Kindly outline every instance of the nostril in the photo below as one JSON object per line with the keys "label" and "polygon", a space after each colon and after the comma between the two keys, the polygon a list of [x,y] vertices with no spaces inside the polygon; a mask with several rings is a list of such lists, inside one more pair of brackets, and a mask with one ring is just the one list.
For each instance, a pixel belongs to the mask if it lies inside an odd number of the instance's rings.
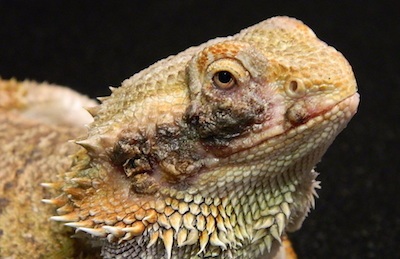
{"label": "nostril", "polygon": [[291,78],[291,79],[287,81],[284,87],[286,93],[289,97],[298,98],[304,96],[306,92],[306,89],[304,84],[302,80],[295,78]]}
{"label": "nostril", "polygon": [[296,92],[298,88],[298,84],[297,81],[290,81],[289,86],[290,90],[294,92]]}

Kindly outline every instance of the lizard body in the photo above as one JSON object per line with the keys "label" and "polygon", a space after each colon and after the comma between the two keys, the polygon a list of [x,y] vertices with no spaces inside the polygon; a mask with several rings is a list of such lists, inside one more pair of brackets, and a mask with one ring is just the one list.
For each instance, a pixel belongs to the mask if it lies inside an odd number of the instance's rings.
{"label": "lizard body", "polygon": [[280,246],[287,233],[298,229],[314,202],[315,188],[319,188],[314,167],[335,137],[346,125],[356,111],[358,100],[356,83],[350,66],[341,54],[318,39],[310,29],[299,21],[286,17],[275,17],[248,28],[231,37],[218,38],[160,61],[124,81],[121,87],[112,89],[112,95],[101,100],[102,104],[90,109],[94,121],[88,125],[87,136],[75,140],[81,147],[71,159],[73,163],[61,180],[43,185],[58,190],[60,196],[43,201],[56,205],[60,214],[51,218],[77,230],[77,234],[86,234],[102,246],[101,253],[104,258],[203,258],[207,257],[230,258],[284,258],[286,252]]}

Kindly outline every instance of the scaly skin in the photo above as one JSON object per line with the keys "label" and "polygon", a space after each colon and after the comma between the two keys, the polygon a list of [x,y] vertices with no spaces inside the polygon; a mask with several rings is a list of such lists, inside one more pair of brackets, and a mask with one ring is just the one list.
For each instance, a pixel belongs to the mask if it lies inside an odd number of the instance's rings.
{"label": "scaly skin", "polygon": [[63,174],[71,165],[70,155],[79,150],[77,146],[67,141],[86,133],[83,124],[91,121],[89,114],[80,107],[84,105],[96,105],[94,102],[68,89],[48,84],[38,84],[28,81],[0,80],[0,151],[1,155],[0,164],[0,258],[71,258],[80,253],[74,249],[76,240],[70,238],[71,234],[69,230],[53,222],[49,222],[48,218],[54,213],[54,209],[49,206],[43,206],[41,199],[57,194],[41,187],[41,183],[47,181],[59,181],[63,179]]}
{"label": "scaly skin", "polygon": [[60,181],[43,185],[60,191],[59,197],[43,201],[58,206],[58,215],[51,218],[77,230],[77,234],[90,237],[101,246],[101,255],[106,258],[202,258],[206,257],[231,258],[281,258],[290,257],[281,243],[287,232],[298,230],[314,202],[315,188],[319,188],[314,167],[336,136],[347,124],[356,111],[358,103],[357,87],[351,67],[341,54],[318,39],[310,29],[297,20],[285,17],[276,17],[250,27],[231,37],[216,39],[160,61],[123,82],[121,87],[113,89],[110,97],[102,99],[102,104],[89,110],[95,120],[89,125],[87,136],[75,141],[82,147],[72,158],[73,164]]}

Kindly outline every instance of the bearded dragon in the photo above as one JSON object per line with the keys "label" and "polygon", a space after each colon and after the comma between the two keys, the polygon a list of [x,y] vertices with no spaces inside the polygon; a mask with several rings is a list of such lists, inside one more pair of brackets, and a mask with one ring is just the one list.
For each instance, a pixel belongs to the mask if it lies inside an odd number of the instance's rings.
{"label": "bearded dragon", "polygon": [[[359,100],[356,82],[351,67],[341,53],[318,39],[311,29],[296,19],[285,17],[274,17],[248,28],[233,36],[215,39],[162,60],[124,81],[121,87],[111,89],[112,95],[101,99],[101,104],[87,109],[94,119],[85,130],[77,119],[84,117],[84,113],[66,109],[53,111],[55,118],[42,112],[56,104],[50,104],[38,113],[32,112],[35,100],[28,102],[24,107],[5,107],[1,115],[3,129],[1,178],[4,190],[0,197],[7,205],[1,217],[0,251],[4,256],[29,255],[75,256],[85,249],[76,245],[68,235],[68,229],[76,231],[76,236],[88,237],[94,247],[101,247],[97,255],[110,258],[291,258],[285,246],[287,233],[299,229],[308,212],[314,205],[314,197],[319,186],[314,168],[328,147],[356,112]],[[51,214],[51,206],[42,209],[36,199],[26,199],[26,205],[40,208],[41,214],[24,222],[18,222],[19,213],[11,208],[19,202],[12,198],[23,194],[7,195],[7,191],[13,189],[16,180],[3,180],[8,177],[21,178],[26,167],[36,183],[40,180],[48,192],[27,182],[22,183],[31,196],[39,193],[45,195],[43,202],[57,207],[57,215],[51,215],[52,223],[43,221]],[[34,251],[4,244],[18,244],[17,236],[22,230],[35,244]],[[45,238],[39,238],[39,230],[26,225],[38,223],[45,232]],[[15,92],[2,94],[20,100],[26,100]],[[7,226],[12,218],[18,225],[17,230]],[[74,143],[65,143],[65,136],[75,138]],[[75,115],[76,120],[66,120],[68,114]],[[91,105],[90,100],[82,100],[81,105]],[[30,150],[23,156],[19,155],[24,148]],[[46,91],[49,96],[55,91],[55,87]],[[21,205],[18,212],[25,211]]]}

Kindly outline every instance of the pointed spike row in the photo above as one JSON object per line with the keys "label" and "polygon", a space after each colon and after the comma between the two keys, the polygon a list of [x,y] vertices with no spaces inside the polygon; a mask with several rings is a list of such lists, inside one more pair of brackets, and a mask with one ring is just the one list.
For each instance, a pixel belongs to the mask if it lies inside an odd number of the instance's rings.
{"label": "pointed spike row", "polygon": [[205,230],[206,222],[205,218],[204,216],[200,214],[200,216],[199,214],[196,218],[196,226],[198,230],[203,231]]}
{"label": "pointed spike row", "polygon": [[60,216],[53,216],[49,218],[54,221],[65,222],[69,222],[78,221],[79,219],[79,217],[77,213],[74,212],[72,213]]}
{"label": "pointed spike row", "polygon": [[207,216],[206,221],[206,231],[207,229],[208,233],[211,233],[216,232],[215,230],[216,226],[215,221],[216,221],[214,217],[211,214]]}
{"label": "pointed spike row", "polygon": [[158,217],[158,213],[154,210],[148,210],[147,212],[146,210],[146,215],[142,220],[143,222],[147,222],[151,224],[155,223],[156,222]]}
{"label": "pointed spike row", "polygon": [[119,87],[115,87],[109,86],[110,91],[113,92]]}
{"label": "pointed spike row", "polygon": [[46,204],[55,205],[55,203],[53,199],[42,199],[41,202]]}
{"label": "pointed spike row", "polygon": [[278,232],[280,237],[281,236],[285,227],[286,220],[285,220],[286,218],[284,214],[282,213],[280,213],[275,216],[275,221],[278,227]]}
{"label": "pointed spike row", "polygon": [[278,230],[278,226],[276,225],[274,225],[270,227],[269,231],[272,237],[276,239],[280,244],[281,242],[281,238]]}
{"label": "pointed spike row", "polygon": [[258,253],[260,253],[256,256],[258,256],[263,254],[266,248],[266,244],[263,242],[261,242],[258,246],[258,251],[259,249]]}
{"label": "pointed spike row", "polygon": [[109,97],[110,96],[105,96],[103,97],[97,97],[96,99],[102,103],[108,99]]}
{"label": "pointed spike row", "polygon": [[280,207],[282,211],[285,215],[288,220],[291,214],[291,211],[288,203],[286,202],[282,202],[284,203],[280,204]]}
{"label": "pointed spike row", "polygon": [[155,232],[153,232],[150,236],[150,238],[148,243],[147,248],[149,248],[154,245],[155,245],[159,237],[159,232],[157,231]]}
{"label": "pointed spike row", "polygon": [[[244,241],[244,238],[241,233],[240,228],[237,224],[234,229],[235,238],[236,236],[239,240]],[[228,234],[230,233],[229,231]]]}
{"label": "pointed spike row", "polygon": [[173,242],[174,240],[173,233],[174,233],[173,229],[168,229],[163,232],[161,237],[163,241],[166,252],[166,258],[169,259],[171,258]]}
{"label": "pointed spike row", "polygon": [[267,231],[264,229],[259,229],[261,230],[257,230],[254,235],[251,241],[253,243],[254,243],[263,238],[267,235]]}
{"label": "pointed spike row", "polygon": [[89,112],[89,114],[93,117],[97,115],[99,110],[100,110],[100,106],[99,105],[95,106],[85,107],[85,110]]}
{"label": "pointed spike row", "polygon": [[209,240],[209,236],[207,231],[202,231],[199,238],[199,244],[200,248],[197,254],[195,255],[198,255],[202,253],[205,249],[207,245]]}
{"label": "pointed spike row", "polygon": [[218,237],[217,231],[214,231],[211,235],[209,240],[211,245],[213,246],[217,246],[221,247],[222,250],[227,250],[227,248],[226,244],[221,241]]}
{"label": "pointed spike row", "polygon": [[92,180],[90,178],[80,177],[77,177],[70,179],[72,182],[77,184],[82,187],[91,187],[92,185]]}
{"label": "pointed spike row", "polygon": [[70,213],[74,211],[74,206],[72,206],[72,205],[68,203],[63,206],[57,209],[57,213],[60,214],[65,214]]}
{"label": "pointed spike row", "polygon": [[195,217],[194,215],[190,213],[187,213],[183,215],[183,224],[186,229],[190,230],[195,229],[194,225]]}
{"label": "pointed spike row", "polygon": [[176,236],[177,244],[178,247],[182,247],[182,245],[186,240],[188,236],[188,230],[183,228],[184,229],[180,229]]}
{"label": "pointed spike row", "polygon": [[292,193],[290,192],[286,192],[284,195],[284,199],[287,203],[291,203],[295,202],[293,200]]}
{"label": "pointed spike row", "polygon": [[80,227],[76,230],[78,231],[82,231],[87,233],[93,236],[98,237],[106,237],[107,235],[106,231],[102,228],[92,228]]}
{"label": "pointed spike row", "polygon": [[221,231],[227,233],[227,229],[226,228],[224,219],[220,216],[222,215],[218,215],[216,219],[217,224],[217,228]]}
{"label": "pointed spike row", "polygon": [[50,183],[41,183],[40,185],[45,188],[56,189],[54,190],[59,190],[63,187],[63,183],[61,182],[54,182]]}
{"label": "pointed spike row", "polygon": [[71,227],[78,229],[76,230],[77,232],[79,227],[80,228],[89,228],[93,226],[93,222],[91,221],[81,221],[77,222],[70,222],[63,224],[66,226]]}
{"label": "pointed spike row", "polygon": [[106,226],[101,227],[108,233],[111,234],[116,237],[119,238],[123,237],[125,235],[125,231],[124,233],[123,228],[120,227]]}
{"label": "pointed spike row", "polygon": [[249,233],[248,233],[246,228],[245,226],[239,225],[239,228],[242,235],[244,239],[251,239]]}
{"label": "pointed spike row", "polygon": [[92,151],[97,151],[102,148],[97,139],[91,138],[87,138],[89,139],[77,140],[76,139],[75,143],[81,146],[87,150]]}
{"label": "pointed spike row", "polygon": [[58,207],[61,207],[65,205],[68,201],[68,199],[65,194],[62,194],[52,199],[42,199],[42,202],[48,204],[54,205]]}
{"label": "pointed spike row", "polygon": [[267,216],[269,217],[262,218],[257,221],[253,228],[256,230],[269,228],[270,227],[274,224],[275,220],[276,219],[272,216]]}
{"label": "pointed spike row", "polygon": [[133,223],[131,227],[123,228],[121,230],[127,233],[129,233],[128,232],[132,234],[132,236],[138,236],[142,234],[144,232],[145,228],[144,224],[141,222],[137,221]]}
{"label": "pointed spike row", "polygon": [[124,237],[120,239],[119,244],[121,242],[130,240],[134,238],[134,236],[129,232],[127,232],[124,236]]}
{"label": "pointed spike row", "polygon": [[107,236],[107,241],[110,243],[116,242],[118,240],[117,237],[113,236],[115,235],[109,234]]}
{"label": "pointed spike row", "polygon": [[55,198],[53,199],[42,199],[41,201],[46,204],[54,205],[60,207],[65,205],[66,204],[66,200],[65,199],[61,199]]}
{"label": "pointed spike row", "polygon": [[181,227],[182,223],[182,215],[178,213],[180,212],[176,212],[170,216],[169,217],[169,221],[172,227],[175,231],[176,232],[178,232],[180,227]]}
{"label": "pointed spike row", "polygon": [[182,246],[187,246],[192,245],[198,242],[199,238],[199,233],[197,229],[193,229],[191,230],[190,230],[186,239],[181,245]]}
{"label": "pointed spike row", "polygon": [[228,234],[223,232],[219,232],[218,234],[218,238],[224,243],[228,245],[229,245],[230,248],[236,248],[238,243],[234,237],[232,231],[230,234],[232,235],[228,235]]}
{"label": "pointed spike row", "polygon": [[68,187],[63,189],[65,193],[66,193],[73,196],[74,197],[78,199],[82,199],[85,195],[85,191],[84,190],[80,188]]}
{"label": "pointed spike row", "polygon": [[[223,223],[221,221],[221,223],[218,221],[218,217],[217,220],[217,222],[218,223],[223,224],[223,225],[226,229],[228,233],[228,230],[231,231],[233,230],[233,227],[229,218],[224,218]],[[218,226],[218,224],[217,224],[218,228],[220,228],[220,226]],[[223,231],[223,229],[220,230]]]}
{"label": "pointed spike row", "polygon": [[158,224],[163,227],[167,229],[170,229],[171,227],[170,223],[168,219],[165,215],[166,214],[161,214],[158,218]]}
{"label": "pointed spike row", "polygon": [[268,235],[264,238],[264,242],[267,248],[268,253],[272,252],[271,251],[273,238],[272,240],[272,237],[270,235]]}

